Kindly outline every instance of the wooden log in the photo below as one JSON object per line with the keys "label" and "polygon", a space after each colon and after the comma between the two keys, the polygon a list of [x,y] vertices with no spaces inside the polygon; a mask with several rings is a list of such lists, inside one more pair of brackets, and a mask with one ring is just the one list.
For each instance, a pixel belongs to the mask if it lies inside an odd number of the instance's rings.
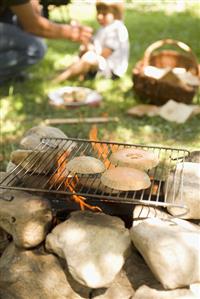
{"label": "wooden log", "polygon": [[118,122],[119,120],[119,118],[117,117],[92,117],[90,118],[64,118],[50,119],[46,119],[44,122],[45,125],[65,124],[69,124],[86,123],[103,123],[114,122]]}

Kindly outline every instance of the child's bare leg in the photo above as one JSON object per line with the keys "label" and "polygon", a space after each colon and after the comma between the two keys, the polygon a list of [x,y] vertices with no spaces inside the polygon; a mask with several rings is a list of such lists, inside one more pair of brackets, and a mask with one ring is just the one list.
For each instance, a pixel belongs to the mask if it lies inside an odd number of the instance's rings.
{"label": "child's bare leg", "polygon": [[95,53],[88,52],[82,56],[78,61],[74,63],[66,69],[67,70],[63,72],[54,79],[54,82],[58,83],[71,78],[80,76],[81,75],[86,75],[89,71],[97,69],[98,64],[96,58],[96,56],[94,56]]}

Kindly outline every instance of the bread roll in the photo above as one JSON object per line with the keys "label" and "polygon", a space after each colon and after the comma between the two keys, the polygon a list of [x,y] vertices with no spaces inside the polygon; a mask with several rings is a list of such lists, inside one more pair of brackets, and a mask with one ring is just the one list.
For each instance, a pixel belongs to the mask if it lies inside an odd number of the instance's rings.
{"label": "bread roll", "polygon": [[130,148],[125,148],[111,154],[110,159],[111,163],[115,165],[121,166],[130,167],[145,171],[149,170],[158,165],[159,161],[158,156],[153,152],[140,149]]}
{"label": "bread roll", "polygon": [[10,161],[16,165],[20,165],[21,167],[27,171],[32,172],[39,174],[42,174],[51,172],[56,166],[57,161],[57,157],[52,149],[50,150],[31,150],[19,149],[12,152],[10,157]]}
{"label": "bread roll", "polygon": [[80,156],[74,158],[67,163],[66,168],[67,170],[72,172],[73,173],[86,174],[90,174],[101,173],[105,171],[105,167],[103,163],[100,160],[90,156]]}
{"label": "bread roll", "polygon": [[114,194],[119,193],[119,190],[114,190],[106,186],[101,183],[101,178],[99,177],[93,178],[95,177],[81,176],[83,177],[79,177],[78,181],[78,185],[83,186],[86,188],[97,190],[101,192],[104,192],[108,194],[110,193]]}
{"label": "bread roll", "polygon": [[102,184],[103,184],[108,187],[113,189],[125,191],[132,190],[134,191],[148,188],[151,184],[151,182],[149,176],[144,172],[140,170],[127,167],[115,167],[117,168],[112,168],[107,170],[102,174],[101,179]]}

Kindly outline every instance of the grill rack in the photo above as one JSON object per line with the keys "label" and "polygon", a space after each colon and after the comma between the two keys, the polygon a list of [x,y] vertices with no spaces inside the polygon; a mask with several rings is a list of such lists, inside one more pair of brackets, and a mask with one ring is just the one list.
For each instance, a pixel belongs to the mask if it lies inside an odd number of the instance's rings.
{"label": "grill rack", "polygon": [[[164,194],[163,190],[163,186],[166,179],[171,170],[175,170],[178,162],[184,162],[186,157],[191,153],[187,150],[183,149],[123,143],[71,138],[42,138],[40,144],[33,150],[9,173],[0,181],[0,188],[6,189],[19,190],[41,193],[48,196],[53,196],[54,200],[63,201],[68,200],[70,196],[75,195],[81,196],[91,200],[99,200],[105,202],[132,204],[139,204],[164,207],[171,206],[177,207],[181,209],[180,215],[184,214],[188,211],[187,207],[184,203],[184,199],[182,196],[184,185],[183,171],[179,172],[179,179],[174,171],[174,195],[170,202],[167,201],[168,191],[169,186],[165,186],[166,190]],[[100,174],[90,175],[82,175],[78,174],[78,180],[75,181],[75,176],[69,173],[68,180],[69,184],[73,182],[74,189],[73,194],[65,184],[67,176],[64,175],[64,171],[55,181],[55,175],[66,161],[81,155],[89,155],[108,163],[109,158],[113,150],[123,149],[121,148],[139,148],[155,152],[158,156],[160,161],[158,166],[147,172],[151,179],[151,186],[147,189],[136,191],[120,191],[115,193],[113,189],[108,188],[102,185],[100,181]],[[181,194],[179,203],[175,203],[175,184],[177,179],[181,181],[181,186],[180,190]],[[69,154],[58,167],[55,162],[62,157],[67,151]],[[111,166],[107,164],[107,169]],[[84,179],[84,185],[82,182]]]}

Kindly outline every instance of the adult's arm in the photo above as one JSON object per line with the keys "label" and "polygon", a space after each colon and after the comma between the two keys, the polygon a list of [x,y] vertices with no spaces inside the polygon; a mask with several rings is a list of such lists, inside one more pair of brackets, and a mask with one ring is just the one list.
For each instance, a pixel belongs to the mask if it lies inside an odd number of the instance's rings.
{"label": "adult's arm", "polygon": [[13,13],[17,16],[20,23],[22,27],[25,31],[38,36],[47,38],[58,39],[68,39],[74,41],[83,42],[87,42],[91,38],[92,30],[90,27],[77,25],[58,24],[53,22],[38,14],[31,2],[20,5],[15,5],[10,7]]}

